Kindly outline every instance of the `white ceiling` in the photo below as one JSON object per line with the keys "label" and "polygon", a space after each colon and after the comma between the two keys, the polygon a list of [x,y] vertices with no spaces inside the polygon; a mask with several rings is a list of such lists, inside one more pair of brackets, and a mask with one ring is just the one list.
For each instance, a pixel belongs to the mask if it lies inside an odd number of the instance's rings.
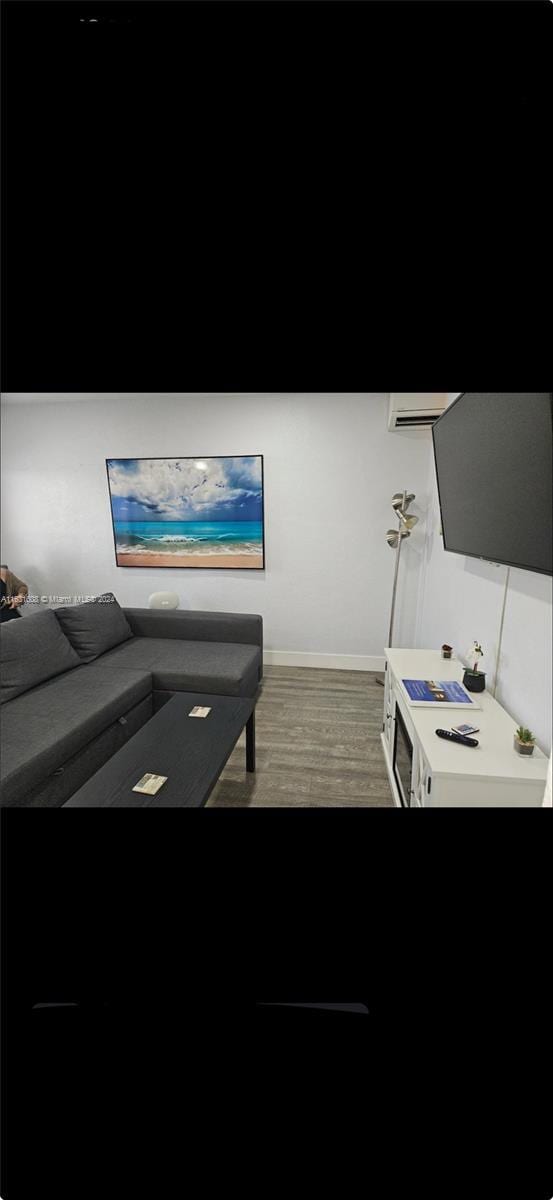
{"label": "white ceiling", "polygon": [[[3,393],[2,402],[7,404],[44,403],[75,403],[102,400],[112,401],[137,397],[138,395],[147,396],[178,398],[185,398],[199,393],[112,393],[108,392],[96,393]],[[217,393],[221,395],[237,395],[246,393]],[[215,393],[207,393],[204,395],[211,395]]]}
{"label": "white ceiling", "polygon": [[[184,399],[201,395],[206,397],[237,396],[275,396],[302,395],[337,395],[341,393],[308,393],[292,392],[268,393],[258,392],[250,393],[246,392],[234,393],[217,392],[213,393],[139,393],[135,392],[125,393],[112,393],[108,392],[92,393],[2,393],[2,404],[74,403],[78,403],[102,400],[115,401],[125,399],[148,397],[155,399],[165,398],[178,399]],[[382,396],[382,393],[361,393],[368,396]]]}

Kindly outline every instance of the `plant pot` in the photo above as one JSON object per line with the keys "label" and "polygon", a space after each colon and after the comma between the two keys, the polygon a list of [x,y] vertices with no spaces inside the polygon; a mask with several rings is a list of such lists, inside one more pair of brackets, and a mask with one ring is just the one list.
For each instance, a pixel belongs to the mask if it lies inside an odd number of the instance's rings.
{"label": "plant pot", "polygon": [[535,742],[523,742],[514,734],[514,749],[518,754],[527,756],[532,755],[535,746]]}
{"label": "plant pot", "polygon": [[463,676],[463,684],[470,692],[483,692],[485,689],[485,679],[486,677],[484,672],[476,672],[466,669]]}

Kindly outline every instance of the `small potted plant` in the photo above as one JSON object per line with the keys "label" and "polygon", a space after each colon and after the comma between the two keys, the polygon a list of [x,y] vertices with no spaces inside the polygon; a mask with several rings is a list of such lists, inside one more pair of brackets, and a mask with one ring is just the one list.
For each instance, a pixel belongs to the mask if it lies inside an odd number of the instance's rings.
{"label": "small potted plant", "polygon": [[514,747],[516,752],[521,755],[532,755],[536,743],[534,736],[530,730],[521,726],[516,731],[514,735]]}
{"label": "small potted plant", "polygon": [[451,659],[452,653],[452,647],[447,644],[443,644],[441,648],[442,658],[447,659]]}
{"label": "small potted plant", "polygon": [[470,692],[481,692],[485,690],[485,673],[478,670],[478,659],[483,656],[483,651],[480,644],[475,641],[467,653],[467,657],[474,666],[465,668],[463,679],[463,684]]}

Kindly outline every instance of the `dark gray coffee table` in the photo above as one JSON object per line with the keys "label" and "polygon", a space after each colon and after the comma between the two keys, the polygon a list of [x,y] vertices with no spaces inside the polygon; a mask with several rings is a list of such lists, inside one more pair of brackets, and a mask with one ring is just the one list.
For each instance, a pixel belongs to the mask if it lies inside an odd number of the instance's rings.
{"label": "dark gray coffee table", "polygon": [[[227,697],[203,694],[177,693],[92,777],[62,806],[70,807],[200,807],[206,803],[242,731],[246,727],[246,765],[249,772],[255,771],[255,699]],[[167,776],[167,781],[154,797],[134,792],[132,788],[146,772]],[[206,718],[193,718],[188,715],[194,706],[209,706],[212,710]]]}

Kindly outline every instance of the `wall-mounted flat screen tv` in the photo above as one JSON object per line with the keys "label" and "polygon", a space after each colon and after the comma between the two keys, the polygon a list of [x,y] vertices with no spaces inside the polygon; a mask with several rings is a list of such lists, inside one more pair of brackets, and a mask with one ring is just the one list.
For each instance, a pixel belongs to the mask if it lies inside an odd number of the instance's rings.
{"label": "wall-mounted flat screen tv", "polygon": [[263,455],[231,457],[117,458],[106,460],[116,561],[119,567],[229,569],[265,569],[264,534]]}
{"label": "wall-mounted flat screen tv", "polygon": [[477,393],[461,393],[434,424],[432,431],[444,548],[459,554],[546,574],[553,575],[552,546],[553,540],[552,393]]}

